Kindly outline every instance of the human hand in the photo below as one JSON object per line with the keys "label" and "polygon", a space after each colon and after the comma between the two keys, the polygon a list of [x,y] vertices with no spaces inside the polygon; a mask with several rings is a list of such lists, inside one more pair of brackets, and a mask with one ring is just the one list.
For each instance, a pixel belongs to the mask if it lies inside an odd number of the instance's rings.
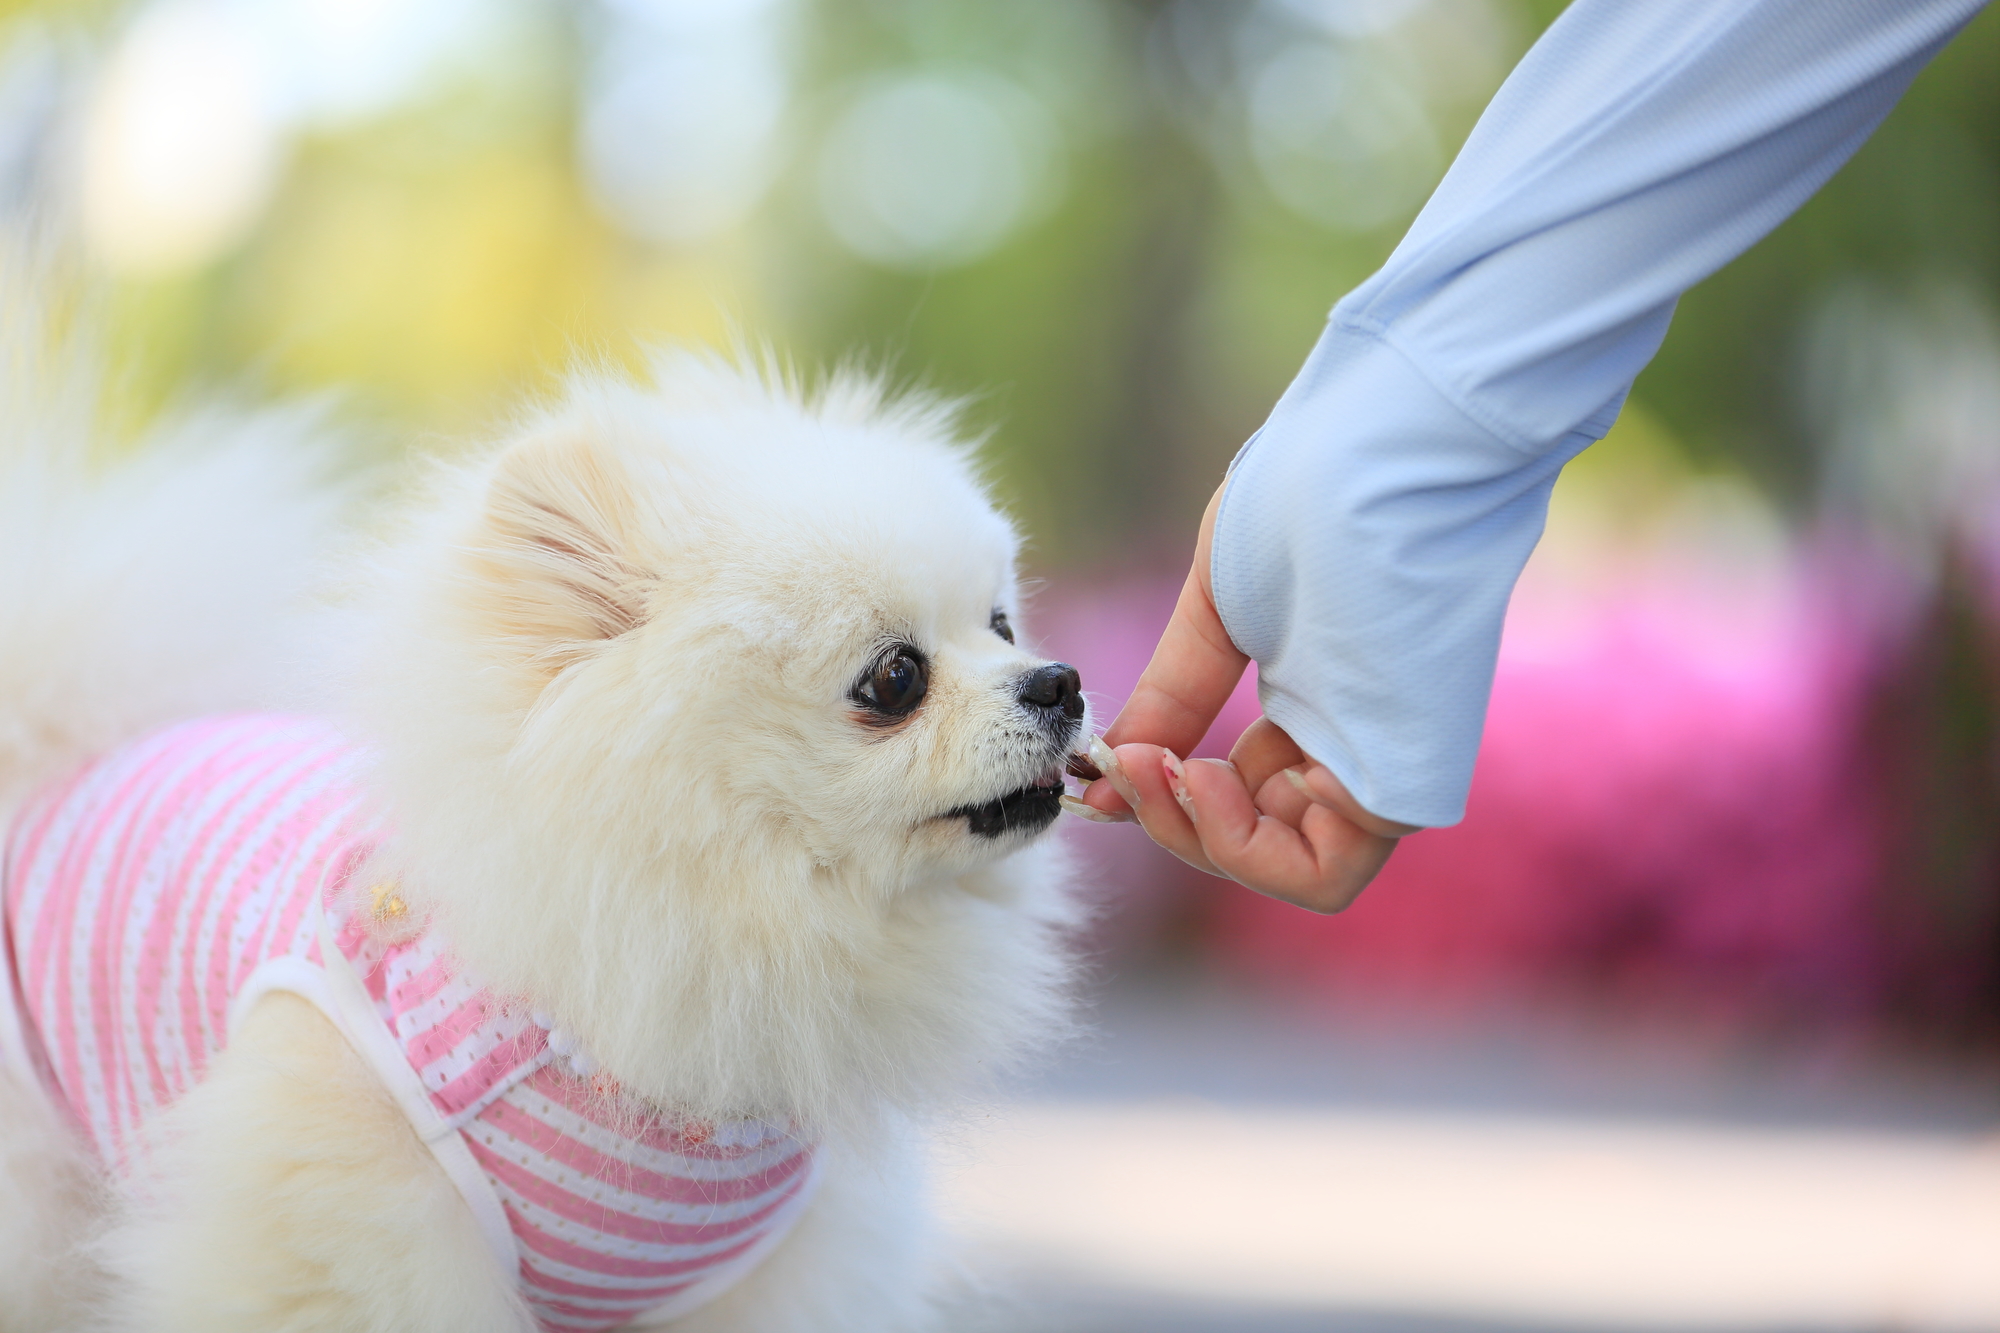
{"label": "human hand", "polygon": [[1155,841],[1196,868],[1316,912],[1336,912],[1348,906],[1380,869],[1410,826],[1378,818],[1360,807],[1328,768],[1311,760],[1279,726],[1261,717],[1236,740],[1228,761],[1178,758],[1199,743],[1250,661],[1231,641],[1214,606],[1208,571],[1212,532],[1223,490],[1219,486],[1204,513],[1192,567],[1161,641],[1127,704],[1101,739],[1092,740],[1091,757],[1104,775],[1084,789],[1080,802],[1099,819],[1135,818]]}

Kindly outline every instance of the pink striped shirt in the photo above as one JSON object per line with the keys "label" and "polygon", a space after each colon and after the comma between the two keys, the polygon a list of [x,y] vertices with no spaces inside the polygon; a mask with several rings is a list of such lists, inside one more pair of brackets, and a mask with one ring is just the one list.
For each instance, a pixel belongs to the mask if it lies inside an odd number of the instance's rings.
{"label": "pink striped shirt", "polygon": [[320,1007],[373,1066],[460,1190],[545,1330],[596,1330],[693,1308],[726,1288],[782,1238],[812,1192],[814,1150],[788,1129],[751,1121],[712,1125],[675,1118],[624,1094],[543,1016],[487,990],[455,964],[434,931],[389,937],[335,894],[374,842],[352,775],[352,753],[326,724],[309,720],[248,715],[196,721],[165,730],[105,757],[29,800],[10,829],[0,870],[6,971],[0,983],[0,1047],[37,1080],[113,1171],[128,1172],[143,1156],[148,1119],[195,1083],[254,999],[272,990],[295,991]]}

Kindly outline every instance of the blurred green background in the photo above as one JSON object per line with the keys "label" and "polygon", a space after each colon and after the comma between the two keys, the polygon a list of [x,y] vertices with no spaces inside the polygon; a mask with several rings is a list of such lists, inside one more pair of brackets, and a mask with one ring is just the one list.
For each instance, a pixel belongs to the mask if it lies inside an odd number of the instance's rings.
{"label": "blurred green background", "polygon": [[[1179,546],[1221,468],[1289,379],[1333,302],[1384,258],[1512,62],[1560,6],[1503,0],[625,0],[598,4],[459,0],[186,0],[140,7],[45,3],[14,7],[16,100],[33,99],[39,68],[97,63],[62,90],[86,230],[119,280],[120,323],[142,387],[159,396],[196,380],[339,392],[399,434],[474,432],[581,354],[629,360],[643,341],[769,341],[809,366],[860,355],[904,378],[975,398],[1001,486],[1032,534],[1037,564],[1068,567]],[[1821,498],[1823,441],[1795,391],[1801,347],[1826,303],[1862,291],[1893,305],[1945,285],[1989,308],[2000,293],[2000,16],[1988,13],[1945,54],[1854,162],[1793,221],[1690,297],[1633,402],[1699,467],[1741,470],[1795,514]]]}

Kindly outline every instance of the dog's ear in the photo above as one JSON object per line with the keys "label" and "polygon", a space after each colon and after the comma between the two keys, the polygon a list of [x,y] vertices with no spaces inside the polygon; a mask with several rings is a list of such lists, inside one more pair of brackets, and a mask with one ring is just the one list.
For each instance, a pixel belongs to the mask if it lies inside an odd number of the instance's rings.
{"label": "dog's ear", "polygon": [[544,666],[551,674],[600,643],[629,632],[641,622],[651,579],[632,556],[635,506],[630,478],[611,452],[578,435],[535,436],[510,446],[500,457],[489,483],[477,533],[470,548],[485,614],[498,638],[518,646],[529,660]]}

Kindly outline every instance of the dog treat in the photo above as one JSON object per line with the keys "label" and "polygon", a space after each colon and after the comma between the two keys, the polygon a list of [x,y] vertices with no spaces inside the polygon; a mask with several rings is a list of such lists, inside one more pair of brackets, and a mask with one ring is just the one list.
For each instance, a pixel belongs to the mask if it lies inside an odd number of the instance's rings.
{"label": "dog treat", "polygon": [[1103,774],[1096,764],[1085,754],[1081,752],[1069,754],[1066,765],[1066,772],[1071,775],[1087,782],[1093,782],[1102,778]]}

